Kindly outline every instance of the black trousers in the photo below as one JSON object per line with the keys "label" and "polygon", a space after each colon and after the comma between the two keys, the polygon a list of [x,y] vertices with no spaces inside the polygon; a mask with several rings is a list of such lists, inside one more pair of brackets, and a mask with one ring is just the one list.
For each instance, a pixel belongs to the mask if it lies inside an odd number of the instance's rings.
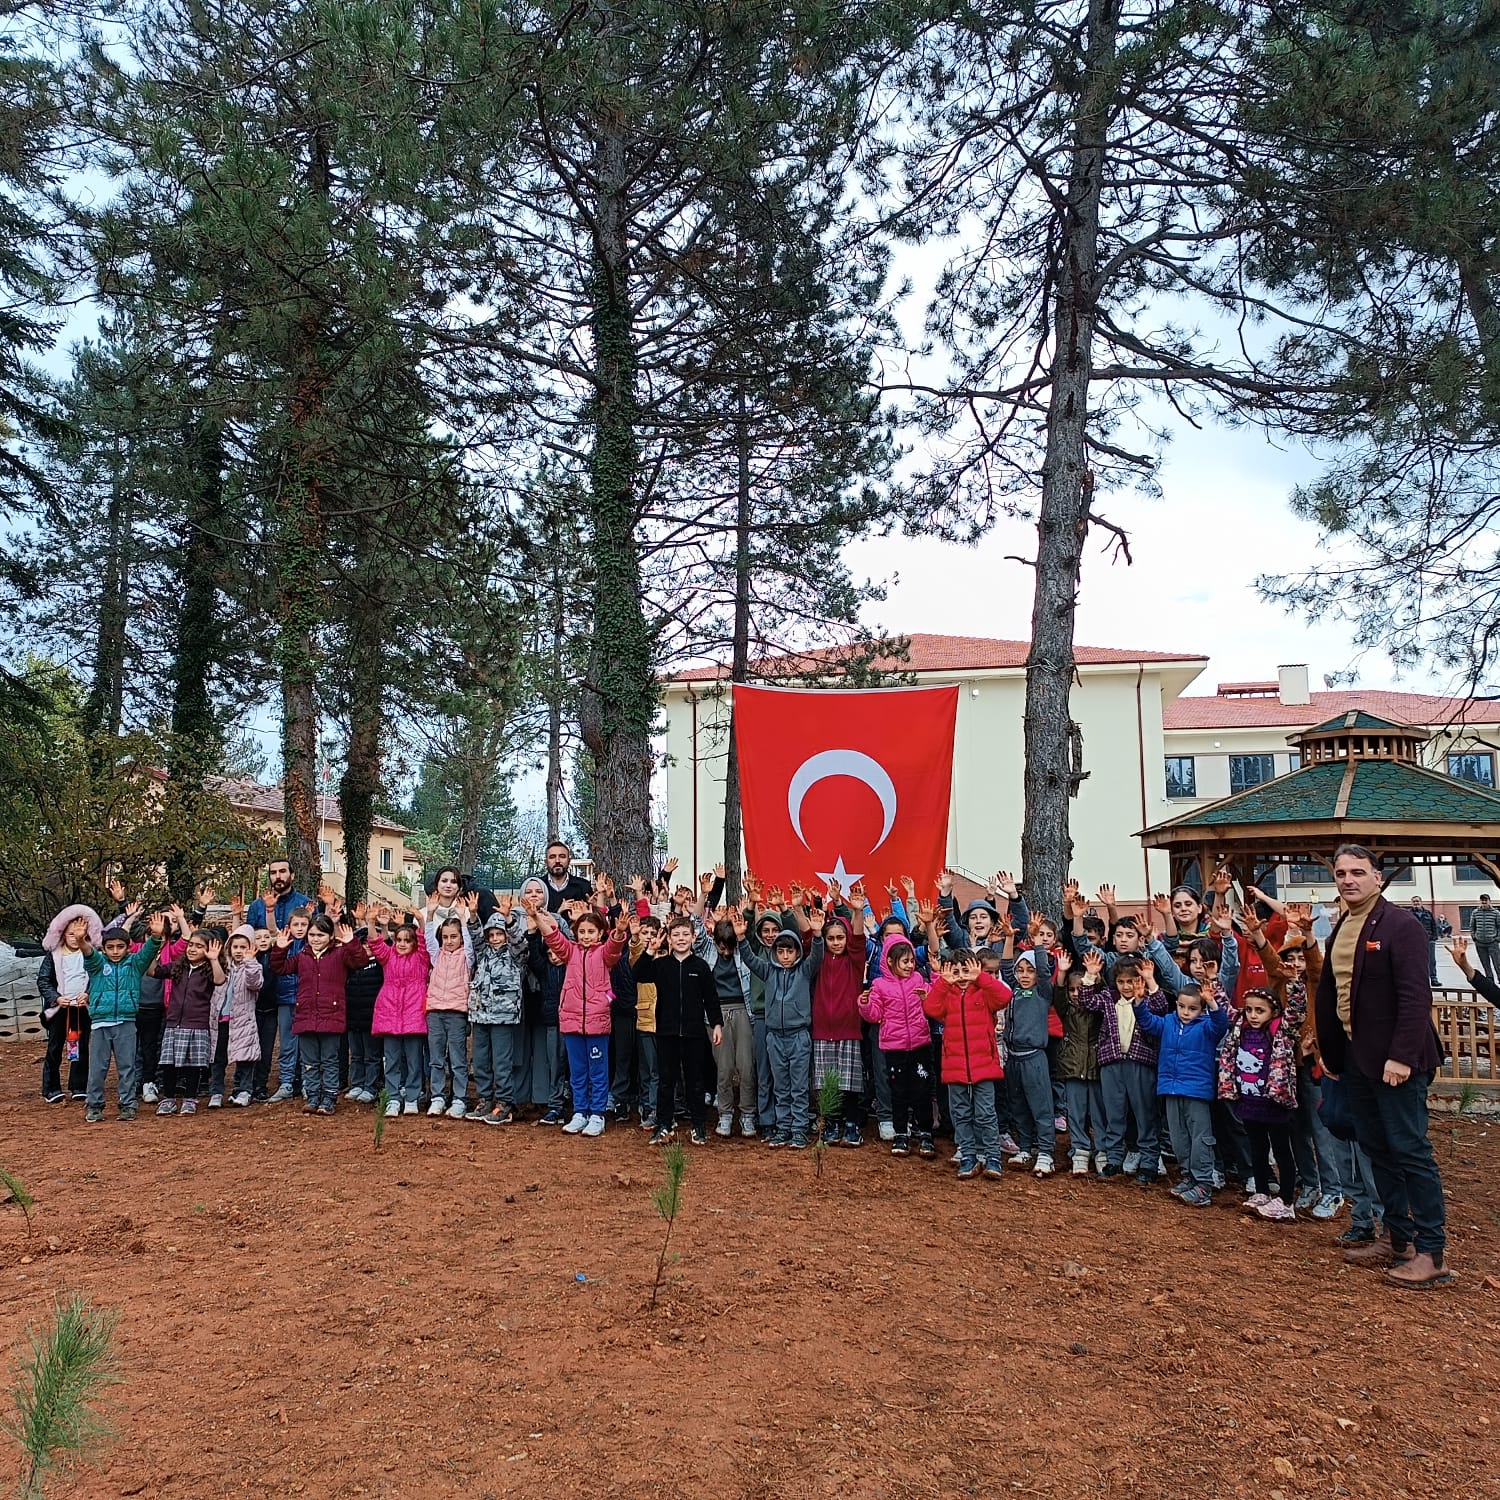
{"label": "black trousers", "polygon": [[1280,1200],[1291,1205],[1297,1193],[1297,1172],[1291,1138],[1291,1122],[1271,1124],[1245,1120],[1244,1129],[1248,1140],[1253,1175],[1257,1192],[1267,1193],[1270,1180],[1270,1161],[1274,1153]]}
{"label": "black trousers", "polygon": [[253,1094],[264,1095],[268,1092],[268,1084],[278,1032],[278,1008],[267,1011],[257,1009],[256,1018],[260,1056],[254,1067],[253,1080]]}
{"label": "black trousers", "polygon": [[891,1083],[893,1121],[896,1137],[910,1134],[931,1135],[933,1130],[932,1099],[933,1095],[932,1050],[930,1044],[908,1051],[885,1051],[884,1055]]}
{"label": "black trousers", "polygon": [[657,1117],[659,1127],[670,1128],[674,1119],[674,1103],[679,1077],[682,1083],[687,1111],[693,1130],[706,1133],[706,1109],[703,1086],[702,1049],[696,1036],[683,1037],[659,1030],[657,1034],[658,1070]]}
{"label": "black trousers", "polygon": [[162,1065],[161,1071],[163,1079],[161,1089],[162,1099],[168,1099],[179,1096],[185,1099],[195,1099],[200,1092],[205,1068],[197,1066]]}
{"label": "black trousers", "polygon": [[137,1077],[140,1084],[156,1082],[159,1065],[161,1037],[164,1027],[164,1007],[159,1005],[140,1007],[137,1017]]}
{"label": "black trousers", "polygon": [[68,1065],[68,1093],[80,1095],[86,1094],[87,1085],[91,1020],[87,1008],[82,1006],[61,1006],[46,1024],[47,1044],[43,1067],[42,1092],[45,1097],[62,1093],[61,1070],[66,1054],[66,1038],[71,1025],[79,1031],[79,1058]]}

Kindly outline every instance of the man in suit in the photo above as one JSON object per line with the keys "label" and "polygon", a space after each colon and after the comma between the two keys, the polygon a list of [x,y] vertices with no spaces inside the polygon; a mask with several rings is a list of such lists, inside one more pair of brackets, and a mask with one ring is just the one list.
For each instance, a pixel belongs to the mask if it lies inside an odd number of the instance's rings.
{"label": "man in suit", "polygon": [[1376,858],[1363,846],[1345,844],[1334,853],[1334,879],[1346,909],[1328,941],[1316,999],[1317,1036],[1325,1068],[1344,1082],[1360,1146],[1367,1153],[1384,1207],[1385,1232],[1370,1244],[1345,1252],[1349,1264],[1388,1265],[1387,1278],[1404,1288],[1427,1289],[1453,1279],[1444,1263],[1445,1213],[1442,1185],[1428,1133],[1427,1090],[1442,1057],[1431,1015],[1428,934],[1410,911],[1393,905],[1382,895],[1382,878]]}

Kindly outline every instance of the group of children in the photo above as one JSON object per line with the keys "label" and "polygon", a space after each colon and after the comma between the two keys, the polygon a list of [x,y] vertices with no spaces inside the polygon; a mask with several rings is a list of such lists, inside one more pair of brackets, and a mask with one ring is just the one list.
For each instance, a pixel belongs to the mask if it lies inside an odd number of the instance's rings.
{"label": "group of children", "polygon": [[[599,1136],[609,1120],[635,1119],[660,1144],[685,1120],[692,1142],[706,1143],[711,1101],[719,1136],[760,1137],[769,1147],[862,1146],[871,1115],[894,1156],[936,1157],[938,1136],[952,1134],[957,1177],[999,1179],[1007,1165],[1050,1176],[1065,1158],[1074,1175],[1157,1184],[1168,1155],[1178,1164],[1173,1195],[1200,1208],[1231,1180],[1245,1187],[1247,1208],[1274,1222],[1354,1208],[1346,1244],[1370,1239],[1380,1210],[1362,1154],[1327,1128],[1308,995],[1320,968],[1308,907],[1283,906],[1252,889],[1232,908],[1228,874],[1216,875],[1207,902],[1188,886],[1156,899],[1144,915],[1118,911],[1108,885],[1091,901],[1072,882],[1062,894],[1061,921],[1033,914],[1006,873],[961,912],[945,875],[933,900],[891,887],[885,916],[877,916],[864,890],[766,889],[747,876],[743,906],[721,907],[723,871],[673,887],[669,865],[655,881],[634,877],[621,897],[603,876],[589,898],[573,900],[543,877],[526,881],[518,896],[461,891],[452,871],[417,913],[361,904],[346,913],[336,896],[291,911],[281,927],[267,899],[265,926],[250,926],[237,899],[225,924],[172,907],[146,915],[123,900],[107,931],[92,909],[68,907],[48,929],[40,979],[49,1035],[42,1093],[60,1102],[64,1057],[90,1123],[103,1120],[107,1071],[115,1063],[120,1119],[134,1117],[138,1094],[161,1115],[194,1114],[206,1085],[209,1109],[303,1096],[307,1114],[332,1116],[339,1096],[386,1110],[509,1125],[530,1105],[569,1135]],[[281,1052],[280,1089],[268,1093],[272,1051]]]}

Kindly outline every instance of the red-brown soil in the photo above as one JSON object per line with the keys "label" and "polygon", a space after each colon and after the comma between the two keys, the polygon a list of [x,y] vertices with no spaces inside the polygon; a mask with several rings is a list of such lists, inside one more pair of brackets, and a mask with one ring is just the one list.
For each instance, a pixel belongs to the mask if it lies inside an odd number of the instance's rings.
{"label": "red-brown soil", "polygon": [[892,1159],[878,1143],[827,1153],[820,1181],[811,1156],[735,1140],[692,1151],[667,1288],[654,1312],[647,1305],[662,1228],[649,1199],[661,1166],[636,1127],[616,1127],[594,1142],[523,1124],[503,1129],[425,1118],[393,1120],[377,1154],[368,1107],[316,1122],[285,1106],[86,1127],[80,1105],[45,1107],[28,1056],[0,1070],[0,1159],[36,1196],[31,1232],[15,1207],[0,1208],[0,1345],[13,1352],[63,1289],[118,1309],[122,1384],[113,1390],[115,1441],[48,1489],[52,1496],[583,1497],[904,1497],[1489,1496],[1500,1494],[1500,1124],[1434,1122],[1450,1203],[1454,1286],[1416,1295],[1342,1265],[1326,1223],[1250,1224],[1230,1204],[1193,1212],[1157,1190],[1063,1179],[960,1183],[940,1164]]}

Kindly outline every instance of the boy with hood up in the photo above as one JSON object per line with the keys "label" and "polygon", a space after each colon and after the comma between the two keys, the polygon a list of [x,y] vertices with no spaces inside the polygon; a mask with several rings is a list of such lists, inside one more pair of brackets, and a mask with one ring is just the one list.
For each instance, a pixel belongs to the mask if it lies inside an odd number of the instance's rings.
{"label": "boy with hood up", "polygon": [[478,1107],[473,1117],[495,1127],[513,1122],[512,1082],[522,1026],[527,927],[510,893],[500,894],[495,909],[481,926],[476,917],[469,925],[475,936],[473,969],[470,976],[468,1010],[471,1031],[473,1069],[478,1095]]}
{"label": "boy with hood up", "polygon": [[1012,1163],[1032,1166],[1038,1178],[1053,1174],[1056,1148],[1056,1115],[1047,1053],[1053,1004],[1051,955],[1042,947],[1033,948],[1012,957],[1016,935],[1009,933],[1002,958],[1002,976],[1013,992],[1006,1016],[1006,1073],[1014,1103],[1013,1116],[1021,1149]]}

